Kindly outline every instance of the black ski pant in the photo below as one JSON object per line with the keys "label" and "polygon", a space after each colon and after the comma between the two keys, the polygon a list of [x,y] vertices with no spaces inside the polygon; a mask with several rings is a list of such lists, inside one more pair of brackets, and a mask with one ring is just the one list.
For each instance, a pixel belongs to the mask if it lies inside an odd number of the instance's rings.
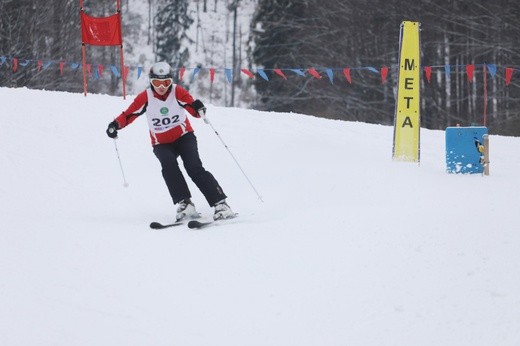
{"label": "black ski pant", "polygon": [[210,206],[214,206],[218,202],[227,197],[213,175],[203,167],[198,151],[197,140],[193,132],[188,132],[173,143],[155,145],[153,148],[154,153],[161,163],[162,169],[162,174],[174,204],[178,203],[184,199],[191,198],[191,194],[182,172],[178,164],[177,158],[180,156],[183,162],[184,168],[189,176],[205,197]]}

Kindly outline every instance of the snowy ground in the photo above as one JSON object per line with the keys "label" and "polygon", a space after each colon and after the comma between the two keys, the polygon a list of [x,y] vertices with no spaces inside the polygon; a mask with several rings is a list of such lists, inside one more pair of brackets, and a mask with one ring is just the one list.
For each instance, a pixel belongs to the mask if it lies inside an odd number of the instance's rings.
{"label": "snowy ground", "polygon": [[[124,188],[114,144],[105,134],[106,124],[132,101],[114,97],[0,88],[0,211],[0,346],[196,345],[301,345],[422,345],[520,345],[520,241],[518,205],[520,160],[518,138],[491,136],[491,176],[445,174],[444,132],[422,130],[421,166],[391,161],[392,127],[335,121],[294,114],[280,114],[209,106],[208,116],[265,200],[262,204],[210,127],[199,120],[193,120],[203,161],[229,195],[229,203],[241,216],[235,222],[202,231],[190,231],[183,227],[155,232],[147,228],[150,221],[171,222],[175,214],[161,176],[159,164],[151,151],[144,118],[121,132],[117,143],[129,188]],[[209,216],[212,211],[195,188],[192,192],[199,211]]]}

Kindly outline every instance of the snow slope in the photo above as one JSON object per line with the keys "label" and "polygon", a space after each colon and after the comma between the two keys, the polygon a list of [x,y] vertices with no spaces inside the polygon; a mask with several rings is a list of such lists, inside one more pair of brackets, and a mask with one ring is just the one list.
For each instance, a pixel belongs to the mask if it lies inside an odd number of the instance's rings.
{"label": "snow slope", "polygon": [[[392,127],[328,120],[295,114],[268,113],[234,108],[208,107],[208,116],[265,200],[261,203],[211,128],[199,120],[193,119],[203,163],[220,181],[240,219],[203,231],[190,231],[184,228],[156,231],[147,228],[151,221],[170,222],[175,215],[149,142],[144,118],[121,132],[117,144],[129,188],[125,188],[114,145],[105,134],[106,124],[133,100],[106,96],[0,88],[0,211],[0,346],[32,345],[95,346],[108,345],[299,345],[518,345],[520,341],[520,239],[518,209],[519,138],[491,136],[491,176],[445,174],[443,132],[422,130],[421,166],[391,161]],[[194,200],[201,212],[209,216],[213,212],[194,187]]]}

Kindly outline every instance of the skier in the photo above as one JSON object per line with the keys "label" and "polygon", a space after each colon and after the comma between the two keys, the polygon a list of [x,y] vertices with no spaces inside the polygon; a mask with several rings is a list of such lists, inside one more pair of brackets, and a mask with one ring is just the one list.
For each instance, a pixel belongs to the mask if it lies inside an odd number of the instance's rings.
{"label": "skier", "polygon": [[191,193],[184,177],[178,165],[177,159],[180,155],[188,175],[203,194],[210,206],[215,208],[213,219],[217,220],[231,218],[236,216],[226,202],[227,197],[217,181],[211,173],[204,168],[199,156],[196,137],[191,126],[185,110],[195,118],[199,118],[205,115],[206,106],[198,99],[194,100],[188,91],[180,86],[173,83],[173,70],[167,62],[158,62],[153,64],[149,72],[150,87],[138,94],[131,105],[109,124],[106,133],[111,138],[117,138],[118,130],[122,129],[130,124],[141,115],[146,113],[153,150],[162,167],[162,174],[174,204],[178,204],[176,219],[178,221],[200,217],[191,198]]}

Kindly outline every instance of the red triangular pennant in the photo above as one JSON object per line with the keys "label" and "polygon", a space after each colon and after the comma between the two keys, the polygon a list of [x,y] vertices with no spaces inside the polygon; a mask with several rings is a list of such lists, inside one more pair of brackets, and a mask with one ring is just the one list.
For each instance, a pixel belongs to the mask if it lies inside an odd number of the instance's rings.
{"label": "red triangular pennant", "polygon": [[185,67],[181,67],[179,71],[179,81],[182,82],[185,71]]}
{"label": "red triangular pennant", "polygon": [[214,81],[215,72],[215,68],[211,67],[213,68],[210,68],[210,80],[212,84]]}
{"label": "red triangular pennant", "polygon": [[319,79],[323,78],[322,77],[315,69],[316,68],[309,68],[308,70],[309,74],[310,74],[316,78]]}
{"label": "red triangular pennant", "polygon": [[350,68],[345,68],[344,67],[343,72],[347,80],[351,85],[352,83],[350,72]]}
{"label": "red triangular pennant", "polygon": [[98,71],[100,78],[103,72],[103,65],[98,65]]}
{"label": "red triangular pennant", "polygon": [[274,69],[274,72],[280,76],[284,79],[287,80],[287,78],[283,72],[279,69]]}
{"label": "red triangular pennant", "polygon": [[512,68],[506,68],[506,77],[505,81],[506,85],[509,85],[511,81],[513,75],[514,69]]}
{"label": "red triangular pennant", "polygon": [[43,64],[43,61],[42,60],[38,60],[37,64],[37,68],[38,72],[40,72]]}
{"label": "red triangular pennant", "polygon": [[63,70],[64,68],[65,62],[61,61],[59,64],[60,74],[61,75],[63,74]]}
{"label": "red triangular pennant", "polygon": [[386,67],[382,67],[380,72],[381,74],[381,84],[384,84],[386,81],[388,73],[388,67],[384,66]]}
{"label": "red triangular pennant", "polygon": [[241,71],[242,73],[246,74],[249,78],[254,79],[254,74],[250,71],[248,69],[242,68]]}
{"label": "red triangular pennant", "polygon": [[466,68],[467,78],[469,82],[472,82],[473,78],[474,71],[475,69],[475,65],[473,64],[469,64],[465,66],[467,67]]}
{"label": "red triangular pennant", "polygon": [[12,68],[14,73],[15,72],[16,72],[18,68],[18,60],[17,58],[13,58],[12,60],[13,64]]}
{"label": "red triangular pennant", "polygon": [[424,69],[427,81],[428,81],[429,84],[431,79],[432,68],[431,66],[427,66],[425,67],[424,68]]}

